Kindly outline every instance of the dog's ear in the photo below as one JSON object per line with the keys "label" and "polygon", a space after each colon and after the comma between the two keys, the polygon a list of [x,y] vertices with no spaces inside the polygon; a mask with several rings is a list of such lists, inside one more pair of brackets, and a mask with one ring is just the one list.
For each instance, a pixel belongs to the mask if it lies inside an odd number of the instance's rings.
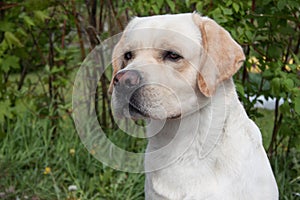
{"label": "dog's ear", "polygon": [[205,96],[210,97],[213,95],[219,83],[231,77],[236,73],[243,63],[245,56],[242,49],[239,44],[234,41],[228,32],[214,21],[206,17],[201,17],[199,14],[195,13],[193,15],[193,19],[195,23],[198,27],[201,32],[202,38],[202,43],[203,47],[200,70],[198,74],[198,86],[200,90]]}

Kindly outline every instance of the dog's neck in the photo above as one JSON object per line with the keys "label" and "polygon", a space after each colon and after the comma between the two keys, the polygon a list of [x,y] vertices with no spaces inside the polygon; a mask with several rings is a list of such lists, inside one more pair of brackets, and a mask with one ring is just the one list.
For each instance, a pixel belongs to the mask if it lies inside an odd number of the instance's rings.
{"label": "dog's neck", "polygon": [[[227,80],[218,89],[207,105],[196,112],[194,112],[179,119],[172,119],[164,121],[153,121],[147,128],[147,135],[152,137],[148,137],[148,143],[147,152],[153,152],[157,151],[157,155],[148,156],[148,160],[152,160],[150,164],[154,169],[157,163],[163,163],[168,164],[185,155],[191,153],[199,157],[200,159],[206,156],[218,145],[218,141],[222,138],[225,127],[228,114],[234,108],[233,104],[238,101],[237,95],[235,91],[233,81],[231,80]],[[146,157],[146,167],[147,165],[147,155]],[[157,159],[156,163],[152,162]]]}

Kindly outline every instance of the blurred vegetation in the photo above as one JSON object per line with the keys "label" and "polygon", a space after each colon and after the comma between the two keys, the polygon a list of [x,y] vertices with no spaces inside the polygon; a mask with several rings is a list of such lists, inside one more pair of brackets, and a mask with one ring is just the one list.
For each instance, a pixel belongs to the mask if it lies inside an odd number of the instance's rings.
{"label": "blurred vegetation", "polygon": [[[265,147],[269,157],[279,186],[281,199],[297,199],[300,195],[300,82],[300,51],[300,2],[292,0],[248,0],[244,1],[230,0],[202,0],[151,0],[117,1],[107,0],[66,1],[54,0],[44,1],[32,0],[22,1],[0,1],[0,199],[131,199],[143,199],[143,175],[118,172],[105,167],[90,155],[80,142],[71,119],[71,96],[74,77],[86,55],[103,40],[123,30],[131,17],[161,14],[170,14],[196,11],[215,20],[232,34],[235,39],[241,44],[247,57],[245,64],[234,78],[239,95],[249,116],[257,122],[263,133]],[[113,135],[111,140],[126,141],[128,140],[117,135],[118,131],[113,122],[107,90],[110,77],[104,75],[100,81],[97,94],[99,101],[97,106],[100,124]],[[274,111],[266,111],[253,107],[261,94],[266,98],[276,98]],[[69,185],[76,185],[79,189],[73,193],[67,190]],[[285,103],[280,106],[279,102],[281,97]],[[250,102],[251,96],[256,98]]]}

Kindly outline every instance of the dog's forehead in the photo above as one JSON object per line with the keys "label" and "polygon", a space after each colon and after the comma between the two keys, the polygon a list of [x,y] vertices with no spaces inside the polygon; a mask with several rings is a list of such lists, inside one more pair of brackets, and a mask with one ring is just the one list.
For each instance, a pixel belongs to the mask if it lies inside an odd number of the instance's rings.
{"label": "dog's forehead", "polygon": [[133,19],[129,24],[124,33],[125,44],[127,42],[132,43],[134,42],[145,45],[153,46],[154,43],[160,44],[169,43],[177,44],[175,42],[184,40],[184,42],[180,42],[181,44],[194,43],[198,44],[201,39],[200,31],[195,24],[192,18],[192,14],[187,14],[165,15],[152,16],[148,17],[138,17]]}

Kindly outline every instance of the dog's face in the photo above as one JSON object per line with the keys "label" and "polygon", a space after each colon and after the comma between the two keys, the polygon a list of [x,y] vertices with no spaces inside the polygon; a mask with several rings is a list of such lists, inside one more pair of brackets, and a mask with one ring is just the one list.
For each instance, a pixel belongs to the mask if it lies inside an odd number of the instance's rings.
{"label": "dog's face", "polygon": [[133,19],[126,28],[119,42],[115,47],[113,54],[113,78],[109,88],[112,95],[112,102],[115,115],[133,118],[142,118],[165,119],[177,118],[192,112],[206,105],[220,83],[229,78],[238,70],[244,57],[244,55],[239,45],[233,41],[228,33],[213,21],[207,18],[201,17],[197,14],[181,14],[177,15],[165,15]]}

